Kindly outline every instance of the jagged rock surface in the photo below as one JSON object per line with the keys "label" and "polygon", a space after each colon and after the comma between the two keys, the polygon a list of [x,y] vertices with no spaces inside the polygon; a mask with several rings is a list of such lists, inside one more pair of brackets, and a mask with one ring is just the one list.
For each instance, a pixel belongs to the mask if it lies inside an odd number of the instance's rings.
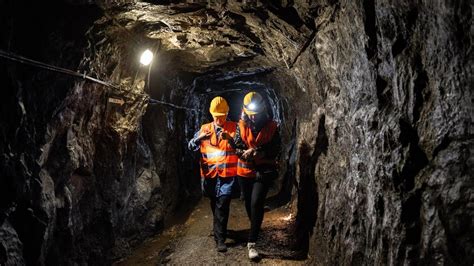
{"label": "jagged rock surface", "polygon": [[311,237],[309,251],[316,262],[327,264],[400,264],[470,264],[473,260],[472,218],[473,214],[472,204],[473,96],[468,76],[472,76],[472,36],[471,5],[468,1],[452,4],[433,2],[421,4],[391,3],[384,1],[366,1],[362,4],[342,1],[322,8],[314,23],[319,26],[314,39],[293,67],[301,89],[313,100],[312,118],[300,120],[298,134],[300,200],[298,213],[303,224],[308,221],[315,223],[314,228],[308,227]]}
{"label": "jagged rock surface", "polygon": [[[95,20],[99,19],[102,12],[91,5],[47,4],[38,4],[32,6],[26,12],[16,16],[2,15],[6,20],[4,25],[15,25],[4,30],[9,34],[2,37],[2,48],[54,65],[76,70],[117,84],[118,89],[75,79],[61,74],[15,64],[2,64],[2,83],[7,89],[1,91],[6,104],[2,105],[2,159],[0,164],[2,175],[1,194],[1,241],[0,264],[57,264],[80,263],[103,264],[130,251],[128,246],[161,229],[166,211],[161,202],[162,188],[149,149],[140,133],[141,118],[145,111],[148,97],[143,94],[143,75],[136,77],[135,66],[128,63],[126,49],[121,41],[115,38],[100,27],[91,28]],[[2,2],[2,11],[20,12],[23,3]],[[109,96],[125,100],[123,107],[107,103]],[[26,37],[21,33],[33,31],[35,35]],[[31,44],[34,39],[36,46]]]}

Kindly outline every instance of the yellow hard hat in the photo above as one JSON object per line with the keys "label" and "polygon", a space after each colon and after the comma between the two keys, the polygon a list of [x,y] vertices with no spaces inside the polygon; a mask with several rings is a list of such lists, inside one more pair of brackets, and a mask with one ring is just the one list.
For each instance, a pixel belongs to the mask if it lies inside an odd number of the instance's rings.
{"label": "yellow hard hat", "polygon": [[265,104],[263,98],[259,93],[255,92],[250,92],[244,96],[243,106],[244,112],[248,115],[254,115],[259,113],[264,110]]}
{"label": "yellow hard hat", "polygon": [[220,97],[216,97],[211,101],[209,110],[212,116],[220,116],[227,115],[227,114],[229,111],[229,107],[226,100],[222,97],[218,96]]}

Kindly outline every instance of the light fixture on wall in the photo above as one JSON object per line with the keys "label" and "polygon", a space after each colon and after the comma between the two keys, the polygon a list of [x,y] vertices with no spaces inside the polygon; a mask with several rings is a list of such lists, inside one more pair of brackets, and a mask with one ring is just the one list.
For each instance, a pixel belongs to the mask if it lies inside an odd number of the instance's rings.
{"label": "light fixture on wall", "polygon": [[146,78],[146,86],[145,91],[149,94],[151,93],[150,88],[150,74],[153,63],[154,55],[157,51],[159,46],[157,46],[154,53],[149,49],[147,49],[141,54],[140,59],[140,64],[143,66],[148,66],[148,70]]}
{"label": "light fixture on wall", "polygon": [[[59,67],[42,62],[34,60],[15,54],[11,52],[0,49],[0,60],[2,58],[22,64],[29,65],[50,71],[61,73],[83,79],[91,81],[114,89],[123,92],[123,88],[121,86],[115,85],[107,81],[104,81],[90,76],[85,73],[81,73],[68,69]],[[198,112],[200,111],[190,108],[163,101],[150,98],[148,102],[152,105],[165,105],[177,109],[187,110],[188,111]],[[142,55],[143,59],[147,59],[141,64],[147,63],[150,67],[153,60],[153,53],[147,49]],[[109,98],[107,103],[115,104],[121,106],[125,104],[125,102],[123,99],[115,98]],[[150,69],[149,67],[148,72],[148,82],[149,84]],[[129,91],[126,93],[134,93]]]}
{"label": "light fixture on wall", "polygon": [[144,66],[148,66],[152,62],[154,55],[149,49],[146,49],[142,54],[140,58],[140,63]]}

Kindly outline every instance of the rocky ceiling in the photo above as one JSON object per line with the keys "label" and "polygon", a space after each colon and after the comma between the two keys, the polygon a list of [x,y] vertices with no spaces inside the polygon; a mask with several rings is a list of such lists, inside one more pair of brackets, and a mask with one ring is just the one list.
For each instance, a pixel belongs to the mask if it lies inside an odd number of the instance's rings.
{"label": "rocky ceiling", "polygon": [[[128,4],[112,7],[106,9],[107,17],[97,23],[109,23],[112,18],[114,25],[121,25],[113,30],[125,30],[135,36],[139,41],[171,54],[174,61],[184,70],[195,72],[205,72],[230,63],[239,63],[243,61],[258,66],[283,66],[290,67],[309,43],[315,33],[301,19],[293,7],[289,7],[283,12],[281,7],[277,6],[258,4],[243,5],[237,1],[230,1],[226,3],[208,5],[207,1],[203,4],[182,4],[158,5],[142,2]],[[314,25],[314,21],[310,21],[310,25]]]}

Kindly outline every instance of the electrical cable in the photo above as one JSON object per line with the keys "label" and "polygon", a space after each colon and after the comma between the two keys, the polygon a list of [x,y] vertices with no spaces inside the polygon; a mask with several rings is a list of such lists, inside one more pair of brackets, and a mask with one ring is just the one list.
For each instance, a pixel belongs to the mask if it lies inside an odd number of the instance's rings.
{"label": "electrical cable", "polygon": [[[81,73],[64,68],[51,65],[38,61],[27,58],[13,53],[5,51],[0,49],[0,57],[20,63],[37,67],[77,77],[91,81],[114,89],[121,90],[118,86],[112,84],[87,75],[85,73]],[[169,106],[178,109],[197,111],[194,109],[177,105],[170,103],[150,98],[149,99],[149,103],[154,104],[161,104]]]}
{"label": "electrical cable", "polygon": [[34,60],[26,58],[22,56],[7,52],[0,49],[0,57],[2,57],[10,60],[29,65],[34,66],[52,71],[70,75],[84,79],[92,81],[105,86],[120,90],[120,88],[112,84],[92,77],[85,74],[86,73],[81,73],[67,69],[51,65]]}
{"label": "electrical cable", "polygon": [[154,104],[161,104],[165,105],[178,109],[188,110],[191,111],[196,111],[197,113],[197,110],[190,108],[182,106],[180,106],[170,103],[154,99],[150,98],[149,101],[149,103]]}

